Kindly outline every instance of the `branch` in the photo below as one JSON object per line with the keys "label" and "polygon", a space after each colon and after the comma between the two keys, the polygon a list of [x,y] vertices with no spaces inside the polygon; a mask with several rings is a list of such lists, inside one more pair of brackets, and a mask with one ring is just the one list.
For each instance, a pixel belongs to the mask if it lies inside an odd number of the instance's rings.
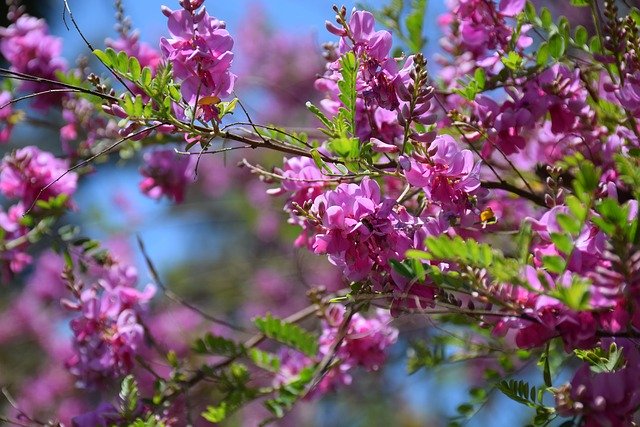
{"label": "branch", "polygon": [[165,286],[160,277],[151,259],[146,251],[145,246],[140,236],[136,234],[137,243],[144,258],[148,269],[154,282],[163,292],[168,298],[182,305],[195,312],[207,320],[237,331],[244,332],[245,330],[226,321],[213,316],[205,312],[199,308],[186,301]]}
{"label": "branch", "polygon": [[527,199],[542,207],[547,207],[543,197],[539,196],[539,195],[522,189],[515,186],[504,181],[501,182],[485,181],[480,183],[482,187],[488,189],[499,189],[504,190],[522,197]]}

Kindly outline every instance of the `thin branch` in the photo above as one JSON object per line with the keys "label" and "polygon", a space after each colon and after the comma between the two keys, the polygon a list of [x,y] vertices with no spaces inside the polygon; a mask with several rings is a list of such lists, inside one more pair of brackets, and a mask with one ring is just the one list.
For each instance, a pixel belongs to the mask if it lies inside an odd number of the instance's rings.
{"label": "thin branch", "polygon": [[482,187],[488,189],[499,189],[504,190],[522,197],[527,199],[533,202],[542,207],[547,207],[546,203],[544,202],[544,198],[536,194],[517,187],[504,181],[500,182],[484,181],[480,183]]}
{"label": "thin branch", "polygon": [[62,174],[39,190],[33,202],[25,212],[24,215],[27,215],[34,207],[42,194],[49,188],[69,173],[77,169],[89,164],[94,160],[102,155],[110,152],[111,150],[127,140],[152,130],[162,125],[162,123],[158,123],[158,124],[148,127],[127,136],[115,142],[106,148],[75,165],[68,169]]}
{"label": "thin branch", "polygon": [[[68,13],[74,27],[86,45],[90,50],[92,54],[96,50],[92,45],[86,38],[80,29],[73,15],[68,3],[68,0],[63,0],[65,8],[63,9],[62,18],[64,24],[67,30],[70,31],[69,27],[66,20],[66,13]],[[108,66],[98,57],[98,59],[109,71],[125,88],[132,96],[136,96],[132,90],[124,81],[113,69]]]}
{"label": "thin branch", "polygon": [[154,282],[163,292],[168,298],[182,305],[195,312],[207,320],[237,331],[246,332],[243,328],[234,325],[222,319],[220,319],[207,313],[190,303],[186,301],[169,289],[165,285],[161,279],[157,270],[146,250],[144,243],[139,235],[136,236],[138,245],[143,256],[148,269]]}
{"label": "thin branch", "polygon": [[45,83],[75,90],[111,101],[116,103],[120,101],[118,98],[111,95],[84,88],[80,86],[71,85],[58,81],[13,71],[5,68],[0,68],[0,76],[11,78],[16,80],[29,81],[37,83]]}

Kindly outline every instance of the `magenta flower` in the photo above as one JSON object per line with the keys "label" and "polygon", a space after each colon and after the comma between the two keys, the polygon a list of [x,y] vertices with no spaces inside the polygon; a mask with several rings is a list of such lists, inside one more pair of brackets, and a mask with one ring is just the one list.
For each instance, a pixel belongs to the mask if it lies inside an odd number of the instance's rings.
{"label": "magenta flower", "polygon": [[[130,372],[134,366],[135,356],[140,353],[145,331],[140,322],[140,317],[146,305],[154,295],[155,289],[153,285],[148,285],[142,292],[133,287],[129,276],[121,283],[100,279],[93,286],[82,291],[76,301],[63,300],[63,306],[79,314],[70,323],[74,338],[74,355],[66,361],[67,368],[78,378],[80,386],[91,387],[101,384],[104,380],[121,376]],[[131,271],[132,267],[114,265],[107,268],[106,277],[120,271],[135,275],[135,270]]]}
{"label": "magenta flower", "polygon": [[[352,317],[345,337],[336,354],[342,365],[351,369],[360,366],[369,371],[378,370],[384,363],[386,359],[385,350],[397,341],[398,330],[390,326],[391,317],[387,311],[377,310],[372,318],[366,318],[357,313]],[[323,324],[323,330],[320,340],[320,354],[323,356],[329,353],[337,338],[340,325],[344,320],[345,310],[343,306],[336,305],[329,308],[329,317]]]}
{"label": "magenta flower", "polygon": [[[56,71],[64,71],[66,67],[66,62],[60,55],[62,51],[62,39],[48,35],[48,28],[45,20],[23,15],[7,28],[0,28],[0,52],[11,65],[11,70],[52,80],[57,80]],[[36,108],[43,109],[53,105],[59,105],[61,96],[54,93],[36,97],[32,105]],[[20,86],[21,90],[30,93],[45,91],[52,88],[49,83],[23,82]]]}
{"label": "magenta flower", "polygon": [[472,206],[470,200],[474,196],[482,195],[480,184],[480,162],[474,162],[473,153],[469,150],[461,150],[453,138],[447,135],[441,135],[428,147],[428,158],[422,159],[415,157],[411,159],[409,167],[405,168],[405,176],[410,184],[424,189],[426,196],[433,202],[441,206],[446,211],[459,215]]}
{"label": "magenta flower", "polygon": [[363,55],[381,62],[388,58],[392,44],[392,35],[387,31],[383,30],[375,31],[375,18],[370,12],[364,11],[354,11],[350,17],[349,24],[355,44],[353,46],[347,37],[341,37],[339,46],[341,54],[353,50],[359,56]]}
{"label": "magenta flower", "polygon": [[341,184],[335,189],[317,197],[314,202],[310,212],[318,218],[319,223],[313,244],[314,253],[328,254],[330,262],[342,269],[347,278],[354,281],[361,280],[369,276],[375,276],[387,270],[389,259],[402,259],[412,243],[403,226],[391,210],[396,201],[389,199],[382,200],[379,186],[375,181],[366,178],[359,184]]}
{"label": "magenta flower", "polygon": [[173,76],[181,81],[181,92],[185,101],[193,106],[198,99],[199,105],[208,105],[215,104],[215,99],[225,98],[232,93],[236,76],[229,71],[233,58],[232,48],[233,41],[223,22],[209,16],[204,7],[197,11],[189,9],[173,11],[163,6],[162,12],[168,17],[168,26],[171,37],[161,39],[160,45],[163,56],[173,66]]}
{"label": "magenta flower", "polygon": [[[640,405],[640,378],[635,374],[640,367],[640,359],[636,345],[633,341],[623,339],[617,342],[619,348],[622,346],[625,365],[610,372],[593,372],[588,363],[584,363],[575,374],[569,386],[557,400],[559,413],[564,416],[582,415],[584,424],[588,427],[632,425],[635,413]],[[604,340],[602,346],[608,346],[611,340]]]}
{"label": "magenta flower", "polygon": [[[0,271],[0,277],[4,283],[8,283],[13,274],[21,272],[25,267],[31,263],[32,258],[26,251],[29,242],[26,242],[13,249],[0,251],[0,260],[2,263]],[[10,207],[5,213],[0,206],[0,228],[3,232],[3,238],[6,243],[22,237],[28,232],[28,228],[21,224],[21,219],[25,211],[24,205],[20,202]]]}
{"label": "magenta flower", "polygon": [[[68,169],[67,161],[56,158],[51,153],[43,151],[34,146],[28,146],[20,149],[4,157],[0,166],[0,192],[7,197],[20,199],[25,206],[29,207],[37,199],[45,201],[60,195],[72,196],[77,186],[77,176],[76,172],[70,172],[63,176]],[[49,187],[39,195],[40,191],[52,183]]]}
{"label": "magenta flower", "polygon": [[15,115],[11,105],[7,103],[9,103],[12,98],[11,93],[3,90],[0,94],[0,143],[5,143],[9,141],[11,134],[13,128],[17,120],[17,116]]}
{"label": "magenta flower", "polygon": [[173,149],[162,149],[148,152],[144,154],[143,159],[144,163],[139,170],[144,178],[140,184],[141,191],[154,199],[160,199],[163,195],[176,203],[180,203],[184,201],[187,185],[193,180],[197,158],[194,156],[177,154]]}

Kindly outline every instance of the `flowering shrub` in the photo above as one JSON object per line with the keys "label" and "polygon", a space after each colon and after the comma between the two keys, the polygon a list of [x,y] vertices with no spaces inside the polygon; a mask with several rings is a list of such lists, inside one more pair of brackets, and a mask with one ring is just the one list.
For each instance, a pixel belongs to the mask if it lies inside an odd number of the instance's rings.
{"label": "flowering shrub", "polygon": [[[16,128],[39,122],[53,126],[61,146],[9,145],[0,164],[0,192],[7,201],[0,211],[0,255],[3,290],[0,342],[10,349],[26,336],[40,358],[35,369],[3,390],[10,404],[1,420],[19,425],[124,426],[171,426],[226,422],[239,413],[247,423],[270,423],[294,412],[298,405],[358,384],[367,372],[384,370],[390,359],[389,347],[405,347],[409,372],[466,360],[478,384],[449,420],[449,426],[463,425],[489,402],[493,389],[530,409],[531,425],[633,426],[640,406],[639,358],[640,318],[640,56],[640,10],[607,0],[571,0],[576,11],[593,15],[588,28],[523,0],[451,0],[437,23],[442,27],[441,54],[434,60],[425,56],[426,1],[395,2],[377,12],[334,7],[335,21],[325,23],[324,70],[313,71],[320,61],[307,40],[269,32],[269,53],[253,43],[261,17],[253,15],[237,49],[224,21],[210,15],[202,0],[182,0],[161,10],[168,27],[156,46],[142,42],[116,0],[119,36],[91,52],[111,76],[89,73],[86,61],[73,68],[61,55],[63,41],[49,34],[45,21],[27,15],[15,0],[8,3],[10,24],[1,30],[0,52],[8,64],[0,93],[0,143],[14,144]],[[96,241],[67,214],[86,210],[75,193],[117,153],[122,163],[136,165],[141,194],[177,205],[197,197],[208,202],[227,192],[241,209],[226,214],[234,220],[252,218],[256,230],[243,233],[243,242],[227,246],[219,265],[205,265],[203,280],[195,267],[164,278],[139,236],[137,249],[152,282],[140,288],[134,254],[120,241]],[[274,110],[257,118],[285,122],[287,127],[256,121],[235,89],[252,87],[242,79],[263,72]],[[295,127],[300,97],[314,88],[322,100],[306,103],[306,117]],[[130,223],[146,221],[130,211],[126,199],[116,201]],[[413,321],[426,319],[432,326],[417,338]],[[248,255],[266,252],[268,263],[259,266]],[[198,283],[194,292],[181,295],[184,281]],[[278,93],[290,81],[295,95]],[[81,31],[66,2],[66,16]],[[236,76],[235,57],[244,64]],[[233,251],[244,252],[237,266]]]}

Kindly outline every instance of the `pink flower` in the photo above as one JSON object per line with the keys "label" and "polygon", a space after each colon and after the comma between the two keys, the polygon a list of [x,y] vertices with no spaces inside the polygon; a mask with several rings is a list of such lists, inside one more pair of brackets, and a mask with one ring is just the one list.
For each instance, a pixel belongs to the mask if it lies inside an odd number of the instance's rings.
{"label": "pink flower", "polygon": [[[62,49],[62,39],[48,35],[48,28],[45,21],[27,15],[23,15],[17,19],[15,23],[6,28],[0,28],[0,52],[11,65],[11,70],[52,80],[56,80],[56,72],[66,70],[66,62],[60,56]],[[61,97],[55,93],[38,96],[34,99],[33,106],[40,109],[47,108],[52,105],[59,105]],[[45,91],[52,88],[48,83],[24,82],[19,86],[22,91],[30,93]]]}
{"label": "pink flower", "polygon": [[410,161],[410,167],[406,168],[404,173],[410,184],[424,189],[426,196],[433,202],[440,205],[445,211],[460,214],[472,206],[470,199],[474,196],[482,195],[480,184],[480,162],[475,162],[473,154],[470,150],[461,150],[453,138],[448,135],[440,135],[429,146],[428,152],[429,158],[423,159],[414,157]]}
{"label": "pink flower", "polygon": [[11,135],[12,130],[17,118],[13,111],[12,107],[9,103],[12,98],[11,93],[3,90],[0,94],[0,143],[8,142]]}
{"label": "pink flower", "polygon": [[[4,157],[0,166],[0,192],[8,198],[19,198],[26,207],[30,206],[37,199],[46,201],[61,195],[72,196],[77,186],[77,174],[73,172],[66,173],[68,169],[67,161],[56,158],[51,153],[45,152],[34,146],[29,146],[20,149]],[[50,184],[51,185],[39,195],[40,191]]]}
{"label": "pink flower", "polygon": [[[84,387],[90,387],[98,385],[107,379],[119,377],[130,372],[134,366],[135,356],[140,352],[145,332],[140,322],[140,317],[146,305],[154,295],[155,289],[153,285],[149,285],[142,291],[137,290],[128,276],[123,281],[119,280],[112,282],[102,278],[92,286],[82,291],[75,301],[63,300],[63,305],[68,309],[78,314],[70,323],[74,338],[74,355],[66,361],[67,368],[78,377],[79,384]],[[105,277],[118,271],[135,274],[135,270],[131,272],[132,267],[116,265],[106,268],[109,272]]]}
{"label": "pink flower", "polygon": [[187,9],[175,11],[163,7],[162,11],[168,18],[168,26],[171,38],[162,38],[160,44],[163,57],[173,65],[173,76],[181,81],[181,92],[185,101],[191,105],[195,104],[197,97],[200,105],[209,105],[215,102],[215,98],[224,98],[230,95],[233,89],[236,76],[229,71],[233,58],[232,48],[233,41],[223,22],[209,16],[204,7],[198,11]]}
{"label": "pink flower", "polygon": [[177,154],[173,149],[163,149],[148,152],[144,154],[143,161],[144,163],[139,170],[144,178],[140,184],[141,191],[154,199],[158,199],[165,196],[176,203],[180,203],[184,201],[185,194],[188,183],[193,180],[197,158],[194,156]]}
{"label": "pink flower", "polygon": [[[636,344],[629,340],[618,340],[618,348],[622,347],[625,365],[610,372],[593,372],[588,363],[584,363],[575,374],[568,389],[562,397],[558,410],[563,416],[582,415],[585,427],[632,425],[634,414],[640,405],[640,380],[636,373],[640,366],[640,360]],[[612,340],[603,340],[602,346],[606,349]]]}
{"label": "pink flower", "polygon": [[396,201],[389,199],[382,200],[379,185],[374,181],[366,178],[359,184],[341,184],[334,190],[321,195],[316,198],[310,211],[318,220],[317,233],[313,241],[313,249],[316,254],[328,254],[330,262],[341,268],[349,280],[362,280],[368,276],[374,277],[388,270],[388,259],[402,259],[412,243],[403,224],[391,210]]}

